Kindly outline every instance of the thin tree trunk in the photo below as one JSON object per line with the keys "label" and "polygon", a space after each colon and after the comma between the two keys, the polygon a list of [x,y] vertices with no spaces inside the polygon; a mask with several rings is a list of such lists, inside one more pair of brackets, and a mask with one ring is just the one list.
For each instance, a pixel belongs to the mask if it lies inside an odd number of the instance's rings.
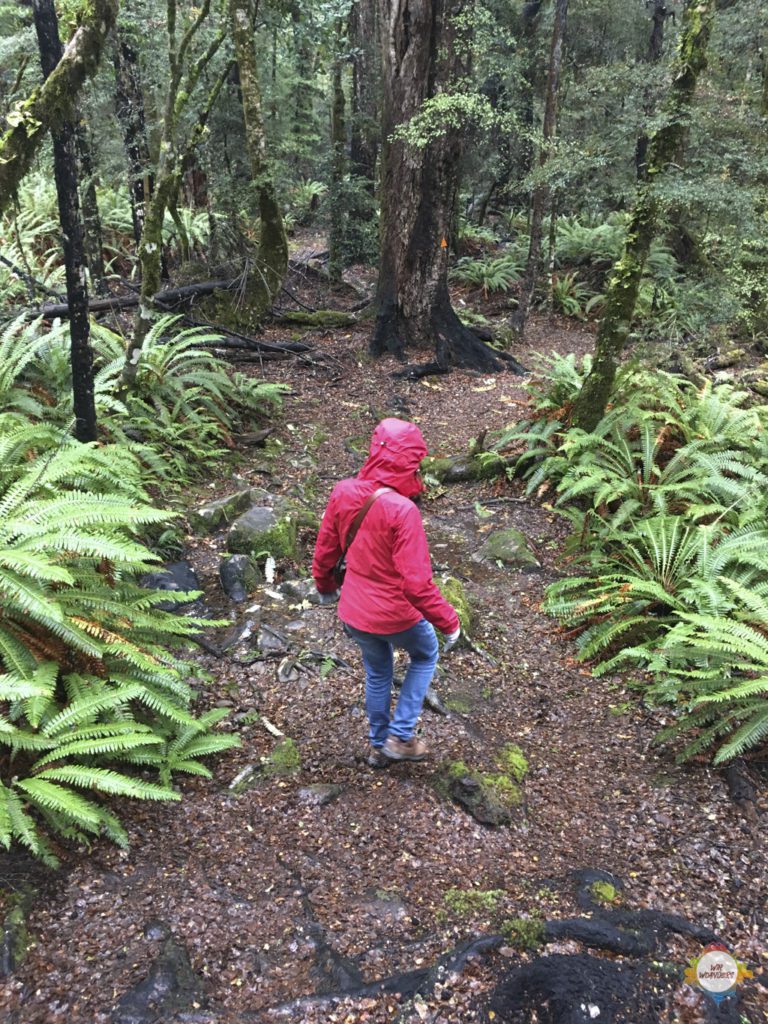
{"label": "thin tree trunk", "polygon": [[118,9],[119,0],[92,0],[85,6],[81,23],[68,43],[58,64],[41,87],[35,90],[22,106],[25,116],[0,138],[0,214],[4,211],[12,200],[18,185],[29,169],[48,131],[64,119],[72,117],[72,105],[86,78],[94,73],[98,65],[105,40],[114,24]]}
{"label": "thin tree trunk", "polygon": [[330,201],[329,258],[328,270],[331,283],[337,284],[341,281],[344,257],[346,212],[343,191],[343,186],[346,167],[346,151],[345,97],[343,86],[344,48],[346,44],[343,19],[337,19],[332,79],[331,136],[332,153],[331,176],[329,195]]}
{"label": "thin tree trunk", "polygon": [[650,139],[648,151],[648,180],[639,183],[635,206],[628,226],[624,252],[614,269],[608,288],[604,312],[598,334],[593,365],[575,402],[573,413],[574,425],[591,432],[602,418],[611,393],[619,359],[624,349],[630,331],[643,270],[656,230],[660,207],[656,183],[672,163],[679,165],[687,133],[688,114],[694,98],[698,78],[706,66],[708,42],[713,22],[716,0],[695,0],[685,9],[678,48],[673,67],[673,79],[665,105],[664,125]]}
{"label": "thin tree trunk", "polygon": [[[653,0],[652,28],[646,60],[650,64],[657,64],[660,60],[662,55],[666,20],[671,13],[668,9],[666,0]],[[644,133],[637,139],[636,150],[636,171],[638,180],[645,180],[647,176],[647,163],[648,137]],[[654,108],[650,91],[646,89],[643,110],[646,118],[650,118]]]}
{"label": "thin tree trunk", "polygon": [[[518,308],[511,319],[512,328],[522,337],[534,297],[539,271],[544,218],[549,192],[548,186],[542,181],[533,188],[532,197],[529,249],[526,268],[520,292]],[[545,104],[542,135],[543,139],[538,161],[539,169],[543,171],[549,157],[550,148],[555,135],[558,94],[563,45],[569,0],[556,0],[548,71],[545,96]]]}
{"label": "thin tree trunk", "polygon": [[257,271],[249,287],[249,302],[254,318],[267,309],[283,284],[288,266],[288,247],[281,211],[276,195],[272,170],[269,162],[262,110],[261,94],[253,35],[253,21],[249,0],[231,0],[229,8],[231,31],[240,78],[247,147],[251,165],[252,179],[258,192],[261,227],[260,233]]}
{"label": "thin tree trunk", "polygon": [[131,387],[135,384],[143,344],[158,315],[152,299],[160,289],[162,273],[162,234],[165,212],[176,203],[185,163],[199,139],[212,107],[219,94],[228,68],[217,80],[201,113],[188,133],[183,145],[178,142],[178,126],[200,78],[218,51],[224,38],[222,33],[216,34],[199,57],[193,60],[190,55],[190,47],[210,13],[211,0],[203,0],[194,10],[180,39],[177,38],[177,0],[167,0],[166,28],[168,44],[169,79],[162,122],[162,135],[154,191],[148,204],[138,251],[141,273],[140,301],[134,324],[133,336],[127,345],[122,380],[124,386]]}
{"label": "thin tree trunk", "polygon": [[402,360],[407,346],[435,350],[437,367],[446,371],[452,364],[493,371],[502,367],[500,358],[459,321],[450,303],[447,281],[450,228],[455,204],[461,143],[458,133],[450,129],[421,149],[392,136],[397,127],[414,116],[430,98],[465,71],[453,37],[458,15],[465,9],[462,0],[434,0],[414,5],[407,0],[381,0],[380,21],[382,36],[384,100],[382,132],[381,251],[377,292],[377,320],[369,348],[375,357],[389,351]]}
{"label": "thin tree trunk", "polygon": [[128,167],[128,183],[131,205],[134,237],[137,247],[141,241],[147,205],[152,196],[154,181],[146,129],[146,115],[137,54],[129,40],[123,34],[117,39],[114,58],[116,77],[115,105],[117,117],[122,129],[123,141]]}
{"label": "thin tree trunk", "polygon": [[353,174],[365,180],[371,193],[374,187],[376,162],[379,144],[378,129],[379,116],[377,96],[380,75],[378,53],[376,45],[378,30],[376,0],[356,0],[350,11],[349,25],[352,71],[350,161]]}
{"label": "thin tree trunk", "polygon": [[96,188],[96,177],[91,140],[85,121],[80,120],[76,126],[76,140],[79,159],[81,186],[81,199],[83,212],[84,246],[91,280],[98,294],[105,294],[105,268],[103,256],[103,235]]}
{"label": "thin tree trunk", "polygon": [[[71,361],[73,398],[75,418],[75,435],[80,442],[96,441],[97,433],[93,381],[93,358],[90,340],[88,306],[83,247],[83,237],[78,190],[75,131],[73,122],[64,118],[51,127],[53,143],[54,167],[64,254],[68,304],[70,312]],[[33,13],[43,74],[47,80],[59,65],[63,51],[59,35],[57,18],[53,0],[34,0]]]}

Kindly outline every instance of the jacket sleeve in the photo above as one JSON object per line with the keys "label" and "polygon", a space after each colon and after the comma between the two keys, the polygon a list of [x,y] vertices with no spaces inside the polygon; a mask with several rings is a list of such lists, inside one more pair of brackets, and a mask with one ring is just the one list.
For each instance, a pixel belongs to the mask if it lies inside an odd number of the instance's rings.
{"label": "jacket sleeve", "polygon": [[416,505],[409,503],[395,524],[392,550],[394,566],[402,578],[404,596],[425,618],[444,634],[450,634],[460,626],[457,612],[443,597],[432,578],[432,569],[426,536],[420,514]]}
{"label": "jacket sleeve", "polygon": [[321,522],[315,546],[312,570],[317,589],[322,594],[331,593],[339,588],[332,574],[333,568],[343,552],[338,526],[338,504],[334,490],[328,503]]}

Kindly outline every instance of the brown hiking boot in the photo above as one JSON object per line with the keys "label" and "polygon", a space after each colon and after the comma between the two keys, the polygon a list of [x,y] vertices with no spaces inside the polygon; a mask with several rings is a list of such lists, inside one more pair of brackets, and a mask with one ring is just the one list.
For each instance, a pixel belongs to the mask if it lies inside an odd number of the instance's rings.
{"label": "brown hiking boot", "polygon": [[405,741],[390,735],[382,748],[382,752],[387,758],[397,761],[422,761],[428,754],[426,743],[414,736],[409,740]]}
{"label": "brown hiking boot", "polygon": [[391,765],[390,759],[385,756],[382,751],[382,747],[369,746],[366,758],[366,762],[369,767],[377,769],[385,768]]}

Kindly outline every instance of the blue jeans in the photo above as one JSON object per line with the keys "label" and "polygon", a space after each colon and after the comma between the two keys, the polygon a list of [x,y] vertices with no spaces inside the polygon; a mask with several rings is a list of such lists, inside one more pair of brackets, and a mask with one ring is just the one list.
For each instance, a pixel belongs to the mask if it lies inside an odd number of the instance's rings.
{"label": "blue jeans", "polygon": [[[369,741],[373,747],[381,747],[389,734],[401,740],[408,740],[413,736],[419,715],[438,660],[438,644],[434,628],[430,623],[423,619],[407,630],[393,634],[377,634],[364,632],[345,624],[344,630],[360,647],[366,675],[366,710],[370,725]],[[390,718],[391,693],[393,681],[393,651],[395,647],[405,650],[410,656],[410,662],[402,686],[394,715]]]}

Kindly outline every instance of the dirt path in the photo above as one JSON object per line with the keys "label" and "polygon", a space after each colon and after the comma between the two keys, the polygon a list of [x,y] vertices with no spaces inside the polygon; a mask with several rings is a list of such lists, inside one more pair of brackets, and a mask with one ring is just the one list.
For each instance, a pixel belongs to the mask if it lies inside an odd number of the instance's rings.
{"label": "dirt path", "polygon": [[[88,857],[76,855],[47,883],[30,916],[34,947],[0,994],[3,1019],[15,1024],[165,1021],[393,1021],[450,1024],[483,1019],[489,991],[505,973],[534,956],[509,945],[438,978],[421,1001],[368,991],[335,1004],[312,998],[431,966],[465,940],[497,931],[504,919],[537,916],[549,919],[580,915],[573,871],[587,868],[608,871],[624,882],[623,905],[674,912],[719,933],[741,959],[758,965],[766,938],[765,815],[749,821],[729,799],[721,776],[702,767],[680,767],[651,744],[662,715],[641,711],[622,676],[595,680],[573,660],[573,647],[538,609],[544,588],[559,571],[556,559],[564,528],[551,513],[523,500],[518,487],[490,483],[452,487],[425,504],[424,516],[436,568],[463,577],[478,620],[475,641],[495,662],[467,649],[448,655],[436,686],[452,711],[446,718],[426,711],[422,726],[434,756],[428,764],[373,771],[362,763],[366,735],[359,658],[340,630],[333,610],[258,593],[236,615],[280,632],[286,650],[247,663],[207,660],[214,679],[206,700],[230,706],[244,746],[218,761],[215,783],[185,781],[186,800],[178,807],[135,806],[125,815],[133,847],[126,854],[100,843]],[[392,414],[416,420],[437,453],[454,453],[485,427],[495,428],[517,417],[523,395],[518,377],[457,374],[416,384],[391,380],[392,365],[368,362],[362,334],[316,338],[333,361],[304,369],[268,363],[263,375],[292,383],[271,477],[258,453],[239,472],[256,485],[300,495],[319,512],[337,477],[355,472],[375,421]],[[494,755],[509,742],[520,744],[531,767],[524,784],[525,805],[509,828],[487,829],[437,794],[433,784],[440,765],[460,760],[481,770],[493,770]],[[115,1013],[120,998],[151,971],[170,933],[185,947],[200,985],[187,991],[184,1012],[143,1018]],[[514,525],[529,537],[543,568],[524,575],[471,559],[486,532]],[[276,743],[263,718],[296,743],[301,768],[235,795],[228,784],[246,767],[269,755]],[[631,1021],[704,1021],[712,1009],[688,987],[674,983],[663,1012]],[[193,557],[214,608],[222,608],[215,573],[220,537],[196,547]],[[701,942],[678,935],[665,940],[664,959],[675,969],[701,953]],[[539,325],[531,335],[538,348],[588,346],[590,339]],[[746,989],[741,1021],[768,1021],[766,991],[756,979]],[[340,787],[331,802],[316,807],[303,790],[315,783]],[[570,938],[548,944],[548,954],[578,953],[585,947]],[[318,651],[317,659],[292,666],[284,656]],[[217,494],[235,482],[219,481]],[[352,667],[332,665],[330,655]]]}

